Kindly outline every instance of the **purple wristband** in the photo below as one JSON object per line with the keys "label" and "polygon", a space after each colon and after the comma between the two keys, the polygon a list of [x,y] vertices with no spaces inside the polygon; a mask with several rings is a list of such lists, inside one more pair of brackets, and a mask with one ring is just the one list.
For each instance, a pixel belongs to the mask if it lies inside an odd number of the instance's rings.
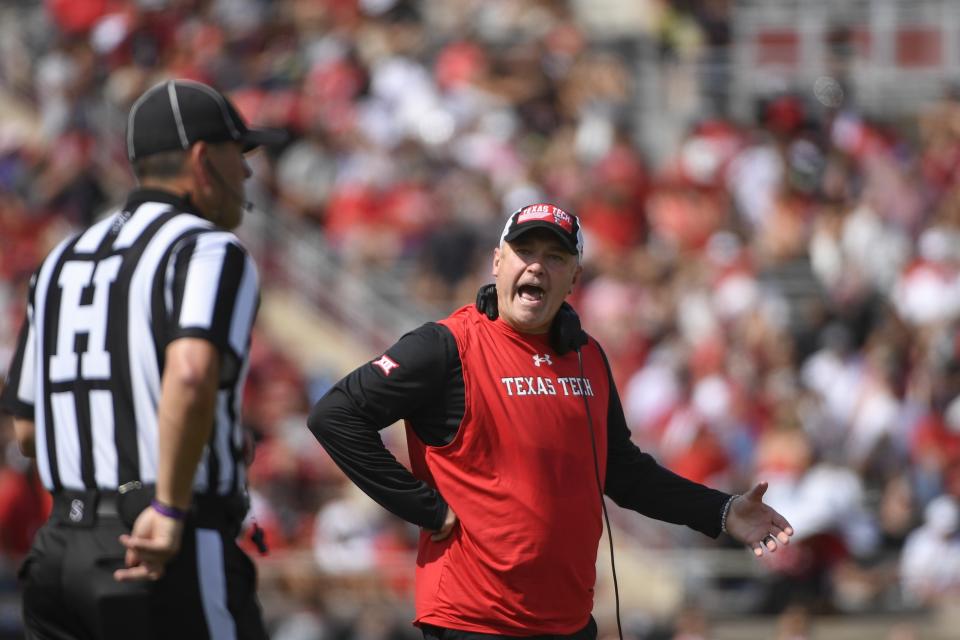
{"label": "purple wristband", "polygon": [[162,515],[169,518],[180,521],[184,520],[186,517],[186,511],[172,506],[161,503],[157,499],[153,499],[150,506],[157,512]]}

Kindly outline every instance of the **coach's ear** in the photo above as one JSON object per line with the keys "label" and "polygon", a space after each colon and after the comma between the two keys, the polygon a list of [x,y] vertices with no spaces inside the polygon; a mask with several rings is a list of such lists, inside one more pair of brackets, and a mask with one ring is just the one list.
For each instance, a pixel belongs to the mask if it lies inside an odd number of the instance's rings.
{"label": "coach's ear", "polygon": [[476,303],[477,310],[486,315],[491,320],[496,320],[498,316],[498,305],[496,285],[491,283],[480,287],[477,294]]}

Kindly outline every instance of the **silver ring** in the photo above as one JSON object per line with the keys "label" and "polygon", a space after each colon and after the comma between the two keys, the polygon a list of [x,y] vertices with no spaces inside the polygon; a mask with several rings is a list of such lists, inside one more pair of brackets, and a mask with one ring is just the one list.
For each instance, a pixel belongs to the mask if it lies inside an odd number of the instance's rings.
{"label": "silver ring", "polygon": [[775,544],[777,540],[774,534],[767,534],[761,541],[772,540]]}

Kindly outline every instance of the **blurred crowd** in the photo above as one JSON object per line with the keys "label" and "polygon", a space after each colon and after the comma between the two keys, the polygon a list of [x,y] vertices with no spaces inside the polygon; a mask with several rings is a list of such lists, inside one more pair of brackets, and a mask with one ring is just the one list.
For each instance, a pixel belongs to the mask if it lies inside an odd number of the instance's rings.
{"label": "blurred crowd", "polygon": [[[759,97],[750,119],[730,116],[717,74],[701,77],[708,107],[657,163],[639,146],[637,44],[644,40],[663,64],[728,44],[734,0],[699,2],[648,0],[633,37],[596,38],[584,2],[490,0],[50,0],[7,3],[0,21],[0,367],[8,363],[22,316],[26,280],[51,244],[116,205],[133,183],[125,159],[125,115],[135,96],[164,77],[193,78],[222,88],[251,122],[287,129],[290,141],[251,157],[255,177],[247,184],[262,234],[252,240],[267,287],[296,286],[296,276],[283,270],[285,246],[269,239],[272,226],[320,231],[325,250],[353,274],[392,274],[409,299],[444,312],[469,302],[489,276],[491,252],[506,214],[527,202],[549,200],[581,216],[587,236],[583,278],[571,301],[609,356],[635,442],[680,474],[734,493],[768,479],[768,501],[794,524],[796,541],[766,562],[752,613],[797,613],[901,611],[934,607],[960,593],[960,101],[951,89],[911,117],[893,120],[860,111],[850,89],[824,97],[804,89]],[[345,482],[304,426],[305,412],[330,380],[302,367],[260,330],[256,336],[244,413],[259,445],[251,474],[252,516],[266,531],[271,555],[259,558],[263,597],[278,639],[408,637],[415,530],[385,514]],[[0,594],[13,592],[15,566],[48,508],[31,467],[12,443],[9,423],[0,423]],[[726,545],[617,512],[612,514],[620,545],[717,549]],[[16,625],[16,611],[0,597],[0,635]],[[610,1],[602,7],[631,16],[634,3]],[[383,435],[404,456],[395,428]]]}

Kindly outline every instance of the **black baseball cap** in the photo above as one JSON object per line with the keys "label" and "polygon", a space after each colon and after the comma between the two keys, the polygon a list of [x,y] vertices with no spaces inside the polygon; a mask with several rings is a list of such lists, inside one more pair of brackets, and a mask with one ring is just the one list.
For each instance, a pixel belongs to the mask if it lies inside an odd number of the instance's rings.
{"label": "black baseball cap", "polygon": [[159,152],[188,149],[196,141],[219,142],[235,141],[242,144],[245,153],[261,145],[280,143],[285,139],[285,132],[278,130],[249,128],[235,107],[222,93],[203,83],[181,79],[165,81],[153,86],[135,101],[128,116],[127,135],[128,158],[132,161]]}
{"label": "black baseball cap", "polygon": [[538,228],[548,229],[558,236],[567,250],[581,258],[583,253],[583,236],[579,219],[575,216],[554,205],[546,203],[538,203],[523,207],[515,212],[508,218],[501,235],[501,241],[512,241],[528,231]]}

